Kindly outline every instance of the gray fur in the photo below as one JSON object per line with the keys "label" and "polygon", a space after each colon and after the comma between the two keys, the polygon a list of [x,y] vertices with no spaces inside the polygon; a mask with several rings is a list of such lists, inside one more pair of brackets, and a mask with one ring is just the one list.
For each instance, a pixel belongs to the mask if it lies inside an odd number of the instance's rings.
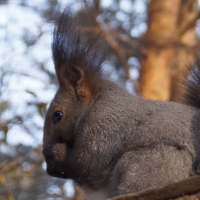
{"label": "gray fur", "polygon": [[[59,89],[48,111],[45,122],[43,144],[43,151],[45,159],[47,163],[47,173],[53,176],[72,179],[84,189],[87,195],[88,199],[97,199],[97,196],[105,198],[116,196],[122,194],[139,191],[147,188],[160,186],[184,179],[196,173],[197,168],[199,172],[200,150],[200,110],[192,106],[169,102],[153,101],[129,94],[125,89],[110,81],[103,78],[103,74],[99,73],[100,68],[96,67],[97,71],[96,77],[91,78],[95,73],[95,69],[88,76],[89,70],[85,64],[89,64],[89,60],[79,63],[77,60],[73,66],[73,59],[69,62],[69,56],[66,56],[68,60],[64,63],[65,53],[59,61],[53,61],[60,64],[56,68],[56,72],[59,84]],[[57,110],[63,113],[62,119],[55,124],[51,118]],[[72,22],[65,32],[55,32],[54,34],[59,34],[59,39],[63,35],[70,40],[67,35],[72,25],[74,27],[70,30],[76,31]],[[63,26],[63,22],[71,20],[65,11],[62,17],[62,23],[58,26]],[[78,39],[73,46],[80,45],[80,41]],[[54,53],[56,50],[56,41],[54,41]],[[57,53],[54,60],[60,55]],[[62,46],[67,49],[67,44]],[[72,32],[69,37],[73,37]],[[58,51],[62,51],[61,47]],[[83,55],[80,59],[84,59]],[[98,65],[97,61],[94,65]],[[81,66],[83,62],[84,67]]]}

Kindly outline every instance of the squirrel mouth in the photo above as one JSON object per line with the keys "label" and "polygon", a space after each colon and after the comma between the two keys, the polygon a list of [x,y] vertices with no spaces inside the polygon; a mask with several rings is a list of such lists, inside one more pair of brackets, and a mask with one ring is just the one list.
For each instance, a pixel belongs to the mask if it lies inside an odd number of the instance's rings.
{"label": "squirrel mouth", "polygon": [[62,144],[56,143],[58,144],[46,145],[48,146],[43,149],[43,154],[47,165],[46,170],[47,174],[48,174],[51,176],[63,178],[67,178],[66,177],[64,170],[62,170],[62,166],[64,166],[67,161],[67,148],[66,144]]}
{"label": "squirrel mouth", "polygon": [[47,166],[46,171],[48,175],[60,178],[68,178],[63,170],[59,169],[58,166],[50,165],[47,163]]}

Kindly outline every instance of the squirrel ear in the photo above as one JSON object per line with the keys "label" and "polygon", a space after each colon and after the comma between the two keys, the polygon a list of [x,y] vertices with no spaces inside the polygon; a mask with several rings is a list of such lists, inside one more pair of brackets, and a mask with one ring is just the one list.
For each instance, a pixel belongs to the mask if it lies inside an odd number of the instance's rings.
{"label": "squirrel ear", "polygon": [[57,68],[56,72],[58,81],[60,86],[67,89],[71,89],[75,91],[78,99],[86,98],[87,97],[91,95],[92,91],[92,85],[90,85],[89,80],[87,80],[86,76],[81,68],[80,68],[76,66],[68,66],[62,65],[59,69]]}
{"label": "squirrel ear", "polygon": [[102,68],[102,64],[104,60],[102,54],[98,52],[96,47],[98,43],[99,39],[95,37],[96,38],[90,38],[90,40],[85,40],[81,37],[80,33],[72,19],[67,10],[61,15],[61,17],[57,27],[55,27],[53,35],[52,52],[56,72],[58,81],[60,86],[68,90],[73,89],[76,93],[78,98],[81,99],[93,95],[99,85],[101,77]]}

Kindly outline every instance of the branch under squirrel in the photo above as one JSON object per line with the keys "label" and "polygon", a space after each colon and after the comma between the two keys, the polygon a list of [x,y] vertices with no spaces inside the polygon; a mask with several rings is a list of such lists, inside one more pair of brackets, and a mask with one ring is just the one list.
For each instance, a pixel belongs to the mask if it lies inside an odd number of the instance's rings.
{"label": "branch under squirrel", "polygon": [[191,195],[200,192],[200,176],[195,176],[179,182],[173,183],[169,185],[159,188],[148,189],[137,193],[133,193],[119,196],[108,200],[166,200],[173,199],[187,195]]}

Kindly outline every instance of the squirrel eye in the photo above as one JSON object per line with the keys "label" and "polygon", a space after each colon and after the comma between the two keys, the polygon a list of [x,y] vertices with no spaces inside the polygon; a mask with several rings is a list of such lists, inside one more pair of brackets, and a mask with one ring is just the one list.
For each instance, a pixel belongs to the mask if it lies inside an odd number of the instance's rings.
{"label": "squirrel eye", "polygon": [[57,124],[61,119],[63,115],[64,114],[60,111],[55,111],[53,114],[53,120],[54,124]]}

